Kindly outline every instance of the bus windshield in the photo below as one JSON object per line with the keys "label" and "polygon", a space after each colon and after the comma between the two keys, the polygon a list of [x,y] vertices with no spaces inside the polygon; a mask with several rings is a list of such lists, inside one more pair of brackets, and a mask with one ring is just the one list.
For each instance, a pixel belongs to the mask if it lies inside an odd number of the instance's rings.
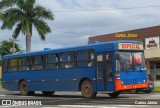
{"label": "bus windshield", "polygon": [[145,63],[144,56],[143,52],[118,52],[116,56],[117,56],[116,59],[116,71],[138,71],[145,70]]}

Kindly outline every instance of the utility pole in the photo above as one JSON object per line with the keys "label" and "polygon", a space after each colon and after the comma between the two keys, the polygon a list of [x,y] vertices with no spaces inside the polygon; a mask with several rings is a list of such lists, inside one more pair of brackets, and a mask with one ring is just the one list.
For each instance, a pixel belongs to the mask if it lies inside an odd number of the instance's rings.
{"label": "utility pole", "polygon": [[11,49],[10,47],[10,51],[11,53],[15,53],[16,51],[15,45],[16,41],[19,41],[17,40],[13,37],[12,39],[8,39],[13,42],[13,45]]}

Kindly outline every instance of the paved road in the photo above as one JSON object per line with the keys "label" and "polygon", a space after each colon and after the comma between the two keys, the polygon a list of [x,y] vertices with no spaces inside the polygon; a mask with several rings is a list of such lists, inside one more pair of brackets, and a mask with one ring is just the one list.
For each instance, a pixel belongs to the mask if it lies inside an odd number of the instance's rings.
{"label": "paved road", "polygon": [[[76,108],[80,107],[89,108],[93,108],[97,107],[102,108],[106,108],[110,107],[119,108],[138,107],[146,107],[150,108],[151,107],[151,105],[146,105],[145,102],[147,103],[149,101],[155,103],[158,101],[159,106],[160,104],[160,93],[153,93],[147,94],[143,93],[135,94],[124,93],[122,94],[117,98],[111,98],[106,94],[99,93],[96,98],[92,99],[84,99],[81,94],[80,92],[57,92],[52,96],[43,96],[41,92],[35,92],[37,93],[33,96],[22,96],[18,93],[20,92],[7,91],[3,89],[0,89],[0,99],[7,100],[13,100],[17,102],[20,100],[24,102],[25,101],[29,100],[33,102],[32,100],[37,101],[41,101],[42,99],[42,106],[38,106],[38,107],[42,108],[50,108],[54,107],[65,108]],[[33,107],[37,107],[37,106],[24,106],[17,105],[11,107],[19,107],[19,108],[26,107],[24,108],[28,107],[32,108]],[[9,108],[12,106],[7,105],[0,106],[2,108]],[[135,105],[135,103],[143,103],[143,105]],[[152,105],[152,108],[153,107],[158,107],[158,105]],[[2,100],[1,101],[2,103]]]}

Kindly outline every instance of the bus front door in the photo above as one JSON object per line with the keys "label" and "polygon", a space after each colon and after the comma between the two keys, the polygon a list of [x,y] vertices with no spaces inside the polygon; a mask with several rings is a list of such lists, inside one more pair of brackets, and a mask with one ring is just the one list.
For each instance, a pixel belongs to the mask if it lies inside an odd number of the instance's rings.
{"label": "bus front door", "polygon": [[113,73],[113,68],[114,70],[113,66],[114,67],[113,65],[114,61],[113,63],[114,58],[113,57],[113,53],[106,53],[104,58],[105,58],[104,62],[105,60],[105,77],[106,87],[106,91],[111,91],[111,92],[115,90],[114,82]]}
{"label": "bus front door", "polygon": [[96,65],[97,81],[97,90],[100,91],[114,91],[114,87],[113,72],[113,60],[112,56],[113,57],[112,53],[108,53],[104,54],[105,53],[98,53],[100,54],[96,54]]}

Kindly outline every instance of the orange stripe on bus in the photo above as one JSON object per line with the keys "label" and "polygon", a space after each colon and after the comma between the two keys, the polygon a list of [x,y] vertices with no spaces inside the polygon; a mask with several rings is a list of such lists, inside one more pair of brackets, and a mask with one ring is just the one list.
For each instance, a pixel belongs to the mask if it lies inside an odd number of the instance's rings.
{"label": "orange stripe on bus", "polygon": [[143,88],[147,88],[148,86],[148,82],[141,84],[135,84],[125,85],[121,85],[121,80],[115,80],[115,85],[116,91],[123,90],[137,89]]}
{"label": "orange stripe on bus", "polygon": [[115,74],[115,77],[120,77],[120,74]]}

